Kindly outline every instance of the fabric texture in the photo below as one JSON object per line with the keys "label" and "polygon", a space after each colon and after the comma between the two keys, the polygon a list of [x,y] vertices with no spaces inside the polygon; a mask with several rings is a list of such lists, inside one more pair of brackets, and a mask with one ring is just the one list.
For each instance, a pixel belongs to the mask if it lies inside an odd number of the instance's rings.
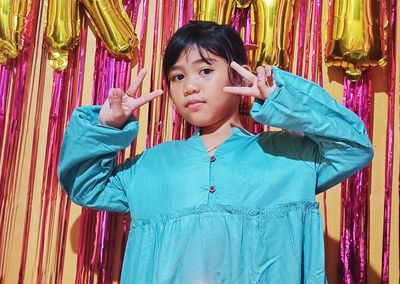
{"label": "fabric texture", "polygon": [[251,114],[257,122],[286,129],[253,135],[241,128],[233,128],[231,137],[218,147],[212,159],[208,154],[198,132],[187,140],[166,142],[146,150],[141,154],[117,166],[116,159],[118,152],[130,145],[138,130],[137,120],[131,120],[121,129],[99,125],[99,106],[82,107],[75,110],[64,137],[58,172],[60,181],[72,200],[78,204],[92,208],[130,213],[132,218],[121,278],[123,283],[326,283],[322,221],[315,195],[333,186],[367,165],[372,160],[373,150],[362,121],[353,113],[338,103],[318,85],[274,67],[273,71],[277,86],[266,101],[255,100]]}

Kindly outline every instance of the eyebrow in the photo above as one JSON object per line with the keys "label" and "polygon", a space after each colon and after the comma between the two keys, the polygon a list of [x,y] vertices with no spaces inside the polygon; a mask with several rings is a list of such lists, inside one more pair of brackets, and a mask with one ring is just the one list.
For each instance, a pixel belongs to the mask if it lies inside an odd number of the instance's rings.
{"label": "eyebrow", "polygon": [[[208,62],[206,61],[213,62],[214,62],[218,60],[212,58],[208,58],[202,59],[204,58],[200,58],[190,63],[191,64],[197,64],[204,63],[204,62],[208,64]],[[170,69],[170,71],[179,69],[183,69],[182,68],[180,65],[175,65],[177,64],[173,65]]]}

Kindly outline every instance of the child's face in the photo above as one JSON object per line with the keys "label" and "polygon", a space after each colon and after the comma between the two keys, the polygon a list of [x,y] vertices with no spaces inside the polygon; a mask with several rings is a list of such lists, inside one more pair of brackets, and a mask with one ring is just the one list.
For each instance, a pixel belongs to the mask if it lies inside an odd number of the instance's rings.
{"label": "child's face", "polygon": [[229,79],[228,70],[229,66],[225,59],[206,51],[202,52],[209,62],[209,64],[203,60],[197,48],[187,48],[180,56],[176,63],[172,66],[168,75],[170,83],[169,89],[171,97],[178,111],[186,121],[198,127],[207,127],[215,125],[219,123],[232,120],[238,112],[240,97],[230,93],[223,92],[223,87],[233,85]]}

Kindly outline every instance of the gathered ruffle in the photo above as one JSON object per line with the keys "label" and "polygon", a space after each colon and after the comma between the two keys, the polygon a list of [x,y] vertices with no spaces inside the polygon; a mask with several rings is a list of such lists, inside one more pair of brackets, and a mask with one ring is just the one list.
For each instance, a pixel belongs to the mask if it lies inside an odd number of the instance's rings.
{"label": "gathered ruffle", "polygon": [[186,208],[176,212],[156,215],[150,218],[142,219],[132,219],[131,224],[132,228],[159,223],[165,223],[192,215],[198,215],[210,213],[217,214],[239,215],[252,217],[256,216],[261,219],[270,218],[281,218],[287,216],[287,212],[300,211],[306,212],[309,211],[319,211],[319,203],[314,201],[299,201],[297,202],[293,202],[275,205],[263,208],[243,208],[217,204],[218,205],[208,205],[206,204],[195,207]]}

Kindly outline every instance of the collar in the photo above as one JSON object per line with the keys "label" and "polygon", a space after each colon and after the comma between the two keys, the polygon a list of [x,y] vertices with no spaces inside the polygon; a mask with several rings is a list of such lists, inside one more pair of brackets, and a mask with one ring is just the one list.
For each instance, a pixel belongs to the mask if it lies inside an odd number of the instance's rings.
{"label": "collar", "polygon": [[[246,129],[233,126],[231,136],[227,139],[215,150],[214,155],[219,156],[223,154],[240,148],[248,143],[257,136],[247,131]],[[187,146],[197,151],[204,152],[208,157],[208,154],[200,135],[200,130],[196,127],[194,132],[192,136],[188,139],[186,141]]]}
{"label": "collar", "polygon": [[[231,136],[235,135],[244,136],[253,136],[255,135],[251,133],[245,129],[240,127],[234,126],[232,128],[232,132]],[[193,138],[193,136],[200,136],[200,129],[199,127],[195,127],[195,131],[193,133],[192,137],[190,138],[189,139]]]}

